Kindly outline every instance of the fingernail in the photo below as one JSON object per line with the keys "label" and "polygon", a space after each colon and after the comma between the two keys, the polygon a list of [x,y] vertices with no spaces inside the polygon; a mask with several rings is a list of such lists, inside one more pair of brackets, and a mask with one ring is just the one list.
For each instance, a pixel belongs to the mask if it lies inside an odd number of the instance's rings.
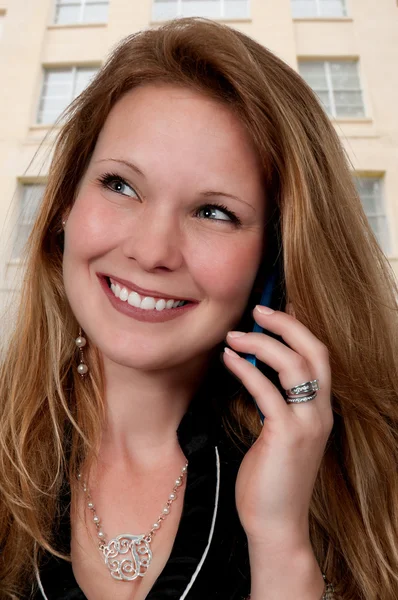
{"label": "fingernail", "polygon": [[226,347],[224,348],[224,352],[232,357],[236,358],[240,358],[240,356],[232,350],[230,348]]}
{"label": "fingernail", "polygon": [[256,307],[255,307],[258,311],[259,312],[263,314],[269,315],[275,312],[274,310],[269,307],[261,305],[256,305]]}
{"label": "fingernail", "polygon": [[236,331],[229,331],[227,335],[228,336],[232,338],[237,338],[245,335],[245,333],[244,332]]}

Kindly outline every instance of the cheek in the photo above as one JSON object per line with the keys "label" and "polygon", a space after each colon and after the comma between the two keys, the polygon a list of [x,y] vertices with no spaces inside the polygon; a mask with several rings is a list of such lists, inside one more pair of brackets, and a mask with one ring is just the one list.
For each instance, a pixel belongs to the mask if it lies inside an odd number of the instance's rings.
{"label": "cheek", "polygon": [[262,244],[260,239],[254,235],[251,239],[229,242],[225,244],[220,244],[218,248],[214,248],[204,257],[202,253],[202,260],[196,264],[197,279],[201,286],[213,300],[227,301],[242,308],[246,302],[252,288],[261,259]]}
{"label": "cheek", "polygon": [[65,245],[64,260],[72,259],[74,260],[94,258],[103,254],[114,245],[114,237],[111,225],[112,222],[110,212],[105,205],[101,205],[96,198],[94,194],[87,193],[84,195],[78,196],[68,218],[65,237]]}

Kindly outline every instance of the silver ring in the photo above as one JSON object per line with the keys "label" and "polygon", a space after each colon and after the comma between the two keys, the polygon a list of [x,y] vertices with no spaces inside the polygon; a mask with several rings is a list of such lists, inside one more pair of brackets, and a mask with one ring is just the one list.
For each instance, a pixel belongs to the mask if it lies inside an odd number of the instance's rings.
{"label": "silver ring", "polygon": [[316,398],[317,394],[315,391],[313,394],[307,396],[295,397],[297,398],[288,397],[285,399],[286,403],[297,403],[308,402]]}
{"label": "silver ring", "polygon": [[308,381],[301,384],[295,386],[285,391],[288,397],[293,397],[297,396],[301,394],[306,394],[318,391],[320,389],[319,382],[316,378],[315,380]]}

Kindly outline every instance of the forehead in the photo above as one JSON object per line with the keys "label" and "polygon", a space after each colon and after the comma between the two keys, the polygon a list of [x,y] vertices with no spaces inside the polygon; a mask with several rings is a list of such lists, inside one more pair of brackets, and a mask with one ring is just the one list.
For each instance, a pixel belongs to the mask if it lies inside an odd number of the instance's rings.
{"label": "forehead", "polygon": [[101,152],[105,145],[107,151],[124,147],[132,151],[136,149],[138,145],[142,148],[150,145],[155,150],[167,149],[178,145],[186,151],[214,157],[218,153],[222,153],[224,159],[228,156],[246,164],[253,169],[262,169],[254,146],[244,125],[229,107],[222,103],[192,89],[157,83],[140,86],[126,93],[114,106],[107,117],[96,146],[96,153]]}

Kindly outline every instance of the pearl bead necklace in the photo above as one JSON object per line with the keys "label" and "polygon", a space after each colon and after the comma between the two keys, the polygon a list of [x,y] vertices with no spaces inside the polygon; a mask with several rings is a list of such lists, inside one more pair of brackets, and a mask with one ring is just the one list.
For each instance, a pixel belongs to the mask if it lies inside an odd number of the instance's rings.
{"label": "pearl bead necklace", "polygon": [[[170,512],[171,505],[176,500],[179,489],[182,485],[184,477],[187,472],[188,463],[186,463],[181,470],[181,475],[174,481],[174,486],[162,511],[158,518],[148,533],[139,535],[129,534],[121,534],[107,542],[105,534],[101,527],[101,521],[97,514],[86,482],[83,482],[83,489],[87,498],[87,507],[93,514],[92,518],[97,530],[97,534],[99,541],[99,549],[103,554],[105,563],[114,579],[125,581],[131,581],[144,576],[152,560],[152,551],[150,547],[154,534],[158,531],[162,523],[167,517]],[[77,477],[79,481],[82,481],[82,476],[80,472]],[[123,558],[127,553],[129,553],[129,557]],[[121,559],[117,559],[120,555]]]}

